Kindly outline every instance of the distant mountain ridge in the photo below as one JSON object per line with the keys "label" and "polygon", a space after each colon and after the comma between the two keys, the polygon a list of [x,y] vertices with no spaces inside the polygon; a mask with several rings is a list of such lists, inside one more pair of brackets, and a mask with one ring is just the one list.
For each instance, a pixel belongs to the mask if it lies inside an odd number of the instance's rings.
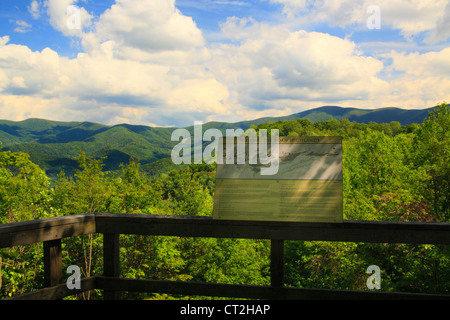
{"label": "distant mountain ridge", "polygon": [[239,126],[243,124],[244,128],[249,123],[258,125],[256,124],[266,123],[270,121],[281,121],[294,120],[302,118],[308,119],[312,122],[334,119],[340,120],[345,118],[352,122],[365,123],[375,122],[380,123],[388,123],[392,121],[397,121],[402,125],[408,125],[414,123],[422,123],[429,113],[434,107],[423,109],[380,108],[378,109],[362,109],[347,107],[347,108],[336,106],[324,106],[312,109],[286,116],[276,117],[266,117],[248,121],[243,121],[234,123]]}
{"label": "distant mountain ridge", "polygon": [[[128,163],[130,157],[138,159],[146,173],[155,174],[159,173],[161,168],[171,167],[170,156],[172,148],[177,142],[171,141],[171,134],[175,127],[153,127],[141,125],[120,124],[116,125],[107,125],[91,122],[67,122],[32,118],[21,121],[0,120],[0,140],[5,150],[29,152],[32,161],[36,163],[50,175],[54,176],[62,170],[70,173],[78,166],[74,159],[81,150],[94,157],[106,156],[105,170],[117,170],[120,163]],[[404,125],[423,122],[432,108],[417,110],[410,110],[395,108],[369,109],[345,108],[337,106],[325,106],[282,117],[268,117],[232,123],[214,121],[203,124],[203,130],[210,128],[216,128],[222,130],[234,128],[248,129],[251,125],[304,118],[313,122],[334,119],[340,120],[344,118],[361,123],[368,123],[372,122],[383,123],[397,121]],[[188,129],[193,130],[191,125]]]}

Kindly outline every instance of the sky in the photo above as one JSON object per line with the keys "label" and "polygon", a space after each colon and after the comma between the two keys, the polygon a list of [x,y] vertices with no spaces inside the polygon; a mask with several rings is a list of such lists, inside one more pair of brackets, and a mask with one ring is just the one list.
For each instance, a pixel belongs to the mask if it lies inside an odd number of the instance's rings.
{"label": "sky", "polygon": [[269,116],[283,116],[326,105],[368,109],[390,107],[410,109],[424,109],[450,100],[450,0],[251,0],[17,0],[0,0],[0,118],[17,121],[29,118],[40,118],[62,121],[91,121],[107,124],[129,123],[156,126],[191,126],[196,121],[220,121],[233,122]]}

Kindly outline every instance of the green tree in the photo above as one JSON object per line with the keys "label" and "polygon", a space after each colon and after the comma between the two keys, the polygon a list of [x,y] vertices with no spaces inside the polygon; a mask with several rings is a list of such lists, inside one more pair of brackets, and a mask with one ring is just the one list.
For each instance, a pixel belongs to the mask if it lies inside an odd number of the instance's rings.
{"label": "green tree", "polygon": [[289,120],[284,122],[283,122],[281,131],[279,132],[280,136],[291,136],[295,134],[298,134],[302,130],[302,126],[301,125],[298,121],[293,120]]}
{"label": "green tree", "polygon": [[48,203],[49,197],[48,190],[50,182],[44,171],[35,164],[31,162],[28,154],[22,152],[0,151],[0,221],[3,223],[31,220],[48,216]]}
{"label": "green tree", "polygon": [[161,193],[164,200],[167,200],[173,210],[179,215],[184,215],[203,216],[212,214],[213,198],[213,188],[212,184],[215,178],[215,173],[212,165],[207,165],[193,165],[181,170],[173,170],[166,174],[162,174],[153,184]]}
{"label": "green tree", "polygon": [[[44,171],[30,161],[28,154],[20,152],[1,151],[1,142],[0,145],[0,223],[10,223],[50,217],[52,212],[49,203],[49,180]],[[31,244],[33,245],[19,246],[0,249],[0,295],[5,296],[11,296],[36,289],[36,281],[42,281],[43,269],[41,258],[42,244]]]}
{"label": "green tree", "polygon": [[435,218],[431,213],[422,195],[423,187],[420,183],[426,175],[424,170],[418,170],[409,163],[409,158],[405,154],[411,143],[411,137],[404,135],[398,135],[394,137],[387,135],[383,132],[369,129],[363,136],[344,142],[344,157],[343,162],[345,211],[347,219],[378,220],[431,220]]}
{"label": "green tree", "polygon": [[[115,192],[112,176],[106,172],[102,171],[104,158],[96,159],[89,157],[81,150],[80,153],[76,158],[79,164],[79,169],[76,169],[74,177],[66,177],[62,172],[58,177],[54,189],[52,203],[63,215],[81,214],[99,212],[110,212],[113,196]],[[101,273],[102,249],[102,240],[100,235],[94,234],[90,234],[71,238],[64,239],[63,243],[65,252],[64,263],[69,265],[73,264],[79,266],[84,277],[88,277],[94,274]],[[91,292],[81,294],[86,299],[90,299]]]}
{"label": "green tree", "polygon": [[394,135],[395,135],[401,131],[401,126],[400,122],[396,121],[393,121],[391,122],[390,123],[391,134]]}
{"label": "green tree", "polygon": [[286,255],[285,261],[286,265],[285,270],[286,275],[285,280],[288,286],[311,288],[358,290],[363,289],[361,275],[364,275],[364,262],[358,255],[356,243],[347,243],[300,241],[287,241],[285,249]]}
{"label": "green tree", "polygon": [[152,185],[152,180],[145,175],[140,169],[140,165],[138,161],[132,158],[127,165],[121,164],[121,171],[119,176],[115,179],[113,181],[115,193],[111,200],[110,212],[123,213],[157,213],[160,206],[161,194]]}
{"label": "green tree", "polygon": [[428,118],[421,125],[414,140],[414,148],[413,152],[415,157],[414,161],[417,169],[424,168],[428,175],[428,179],[423,180],[427,187],[424,191],[425,195],[432,204],[433,209],[440,221],[450,221],[450,123],[450,107],[444,102],[429,112]]}

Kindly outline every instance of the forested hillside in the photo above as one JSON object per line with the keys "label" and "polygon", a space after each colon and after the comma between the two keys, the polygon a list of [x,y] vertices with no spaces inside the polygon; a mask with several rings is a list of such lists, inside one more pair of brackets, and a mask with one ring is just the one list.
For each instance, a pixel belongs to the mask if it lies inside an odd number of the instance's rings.
{"label": "forested hillside", "polygon": [[[345,118],[313,122],[307,119],[288,120],[254,125],[254,129],[280,129],[280,136],[315,135],[343,136],[344,220],[428,221],[450,222],[450,107],[444,103],[431,110],[424,123],[402,125],[398,122],[380,123],[357,123]],[[43,169],[31,161],[27,153],[0,150],[0,222],[5,223],[93,212],[111,212],[115,213],[208,216],[212,214],[215,180],[215,165],[193,165],[153,176],[143,172],[140,162],[126,158],[119,171],[109,171],[104,165],[107,159],[88,155],[81,143],[76,156],[71,159],[78,166],[72,177],[61,172],[52,182]],[[287,241],[286,246],[286,285],[302,287],[366,290],[366,267],[375,264],[381,268],[382,291],[400,291],[450,294],[450,246],[422,245],[344,243]],[[121,276],[129,278],[143,278],[265,285],[269,284],[269,259],[270,243],[265,240],[190,238],[121,235]],[[42,244],[0,249],[0,296],[4,297],[36,289],[43,279]],[[63,240],[63,268],[75,264],[82,269],[83,277],[102,273],[102,236],[95,234]],[[125,293],[123,297],[161,299],[169,296],[138,293]],[[99,297],[102,293],[96,291],[77,297],[82,299]]]}
{"label": "forested hillside", "polygon": [[[130,157],[138,160],[141,166],[141,170],[150,176],[156,176],[168,170],[177,168],[170,160],[171,150],[177,142],[172,142],[170,138],[174,127],[155,127],[125,124],[107,125],[90,122],[64,122],[41,119],[28,119],[21,121],[0,120],[0,141],[2,141],[4,150],[24,152],[30,154],[30,160],[39,165],[49,177],[54,178],[62,171],[71,176],[79,164],[74,159],[81,150],[88,156],[97,158],[106,157],[103,162],[105,170],[112,171],[120,171],[120,165],[129,161]],[[412,110],[393,108],[369,109],[344,108],[336,106],[325,106],[286,116],[262,118],[232,123],[212,121],[204,124],[203,129],[214,128],[221,130],[224,134],[226,129],[233,128],[239,128],[246,130],[253,125],[258,125],[271,122],[306,119],[312,122],[321,121],[346,119],[360,123],[379,123],[396,121],[403,125],[422,122],[432,108],[420,110]],[[186,128],[193,132],[192,125]]]}

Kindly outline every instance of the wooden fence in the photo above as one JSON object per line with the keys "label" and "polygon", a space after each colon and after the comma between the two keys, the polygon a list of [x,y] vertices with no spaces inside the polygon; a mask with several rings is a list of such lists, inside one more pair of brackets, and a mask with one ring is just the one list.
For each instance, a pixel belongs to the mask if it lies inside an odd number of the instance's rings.
{"label": "wooden fence", "polygon": [[[13,299],[61,299],[68,296],[95,289],[104,290],[104,299],[120,299],[120,291],[144,292],[258,299],[450,299],[450,295],[383,292],[379,291],[336,290],[284,287],[284,241],[289,240],[312,241],[332,241],[378,243],[445,244],[450,244],[450,223],[436,223],[345,221],[341,223],[313,223],[219,220],[208,217],[176,216],[167,216],[132,214],[96,213],[53,218],[0,225],[0,248],[43,242],[44,250],[44,281],[42,289],[13,297]],[[120,234],[158,235],[163,236],[262,239],[271,239],[271,286],[242,285],[156,280],[128,279],[120,278],[120,265],[119,240]],[[103,274],[81,279],[81,289],[69,289],[63,280],[61,239],[91,233],[103,233]]]}

